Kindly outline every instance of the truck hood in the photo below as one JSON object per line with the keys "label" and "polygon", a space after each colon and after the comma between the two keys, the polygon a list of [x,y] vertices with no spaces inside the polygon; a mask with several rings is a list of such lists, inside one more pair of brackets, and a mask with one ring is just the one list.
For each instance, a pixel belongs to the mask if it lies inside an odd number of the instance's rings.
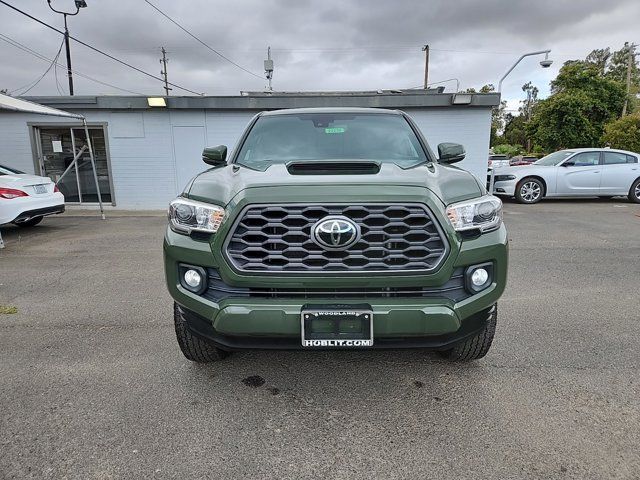
{"label": "truck hood", "polygon": [[393,163],[383,163],[378,173],[358,174],[344,174],[292,175],[284,164],[274,164],[264,171],[258,171],[237,165],[228,165],[224,167],[211,169],[197,176],[186,189],[183,195],[192,199],[225,206],[240,192],[248,188],[294,186],[319,186],[323,185],[342,186],[365,186],[380,187],[380,196],[384,199],[384,186],[401,186],[422,187],[431,190],[445,205],[479,196],[484,193],[473,175],[466,171],[456,167],[438,164],[426,164],[404,170]]}

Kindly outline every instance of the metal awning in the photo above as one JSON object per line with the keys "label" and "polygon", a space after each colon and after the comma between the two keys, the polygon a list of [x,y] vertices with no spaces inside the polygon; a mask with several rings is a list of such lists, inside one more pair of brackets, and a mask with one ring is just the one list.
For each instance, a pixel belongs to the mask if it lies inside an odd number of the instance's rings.
{"label": "metal awning", "polygon": [[21,99],[2,94],[0,94],[0,109],[13,111],[65,117],[71,117],[80,120],[84,120],[84,116],[60,110]]}

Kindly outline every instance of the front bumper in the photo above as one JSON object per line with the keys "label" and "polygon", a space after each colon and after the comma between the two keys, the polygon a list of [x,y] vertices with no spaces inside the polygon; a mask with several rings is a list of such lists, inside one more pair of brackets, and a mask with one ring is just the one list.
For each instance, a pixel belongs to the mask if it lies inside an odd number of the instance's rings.
{"label": "front bumper", "polygon": [[[212,251],[212,244],[178,234],[167,229],[164,245],[165,269],[168,290],[185,314],[187,325],[194,334],[207,339],[226,349],[261,348],[302,348],[300,318],[302,308],[313,306],[368,304],[374,314],[374,348],[423,347],[442,350],[483,328],[487,310],[495,304],[503,292],[506,284],[508,247],[506,230],[503,226],[498,230],[484,234],[476,238],[467,239],[451,234],[449,239],[453,246],[449,257],[438,271],[427,275],[389,274],[351,277],[347,275],[325,276],[321,279],[243,276],[233,272]],[[298,286],[341,288],[390,286],[399,287],[438,287],[447,283],[455,270],[487,262],[493,263],[493,277],[491,285],[482,291],[458,301],[450,298],[399,298],[343,297],[339,299],[316,296],[312,298],[264,298],[228,297],[215,301],[189,291],[180,285],[177,265],[181,263],[219,269],[226,283],[237,287]]]}
{"label": "front bumper", "polygon": [[517,182],[517,180],[510,180],[508,181],[495,182],[494,187],[494,194],[499,195],[506,195],[511,196],[515,195],[515,191]]}
{"label": "front bumper", "polygon": [[[504,181],[494,182],[493,192],[489,192],[497,195],[501,195],[514,196],[517,183],[518,179],[508,180]],[[490,175],[487,178],[487,190],[489,191],[490,187]]]}
{"label": "front bumper", "polygon": [[[386,330],[390,325],[389,314],[403,313],[403,310],[390,312],[383,316],[386,321],[380,322],[374,309],[374,346],[365,348],[383,349],[394,348],[426,348],[434,350],[446,350],[462,340],[474,335],[484,328],[487,318],[493,306],[469,316],[462,324],[453,318],[447,318],[448,312],[438,318],[433,313],[429,320],[432,324],[428,330],[432,331],[437,321],[451,321],[459,326],[454,332],[415,335],[416,327],[410,324],[412,316],[400,315],[392,319],[393,323],[404,323],[413,334],[404,334],[399,331],[398,325],[391,327],[395,334],[380,335],[380,330]],[[302,349],[299,328],[297,333],[289,335],[258,335],[253,331],[249,334],[220,331],[209,319],[178,305],[188,328],[193,335],[205,339],[214,344],[219,348],[230,351],[248,349]],[[423,325],[427,322],[426,313],[423,306],[414,317],[422,317]],[[300,310],[294,308],[290,313],[296,317],[299,326]],[[273,312],[275,306],[271,305],[268,312],[270,321],[274,318]],[[323,347],[323,349],[347,349],[350,347]]]}

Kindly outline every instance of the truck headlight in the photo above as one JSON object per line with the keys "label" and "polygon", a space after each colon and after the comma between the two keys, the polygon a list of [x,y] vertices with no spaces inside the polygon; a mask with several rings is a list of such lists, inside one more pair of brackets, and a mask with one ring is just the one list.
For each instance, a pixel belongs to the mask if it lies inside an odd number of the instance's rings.
{"label": "truck headlight", "polygon": [[178,233],[189,235],[192,232],[215,233],[219,228],[225,216],[225,210],[221,207],[184,198],[177,198],[170,203],[168,213],[169,224],[172,230]]}
{"label": "truck headlight", "polygon": [[486,195],[472,200],[457,203],[447,206],[446,213],[448,218],[453,227],[457,231],[464,231],[476,229],[483,233],[499,228],[502,223],[502,203],[500,199],[492,195]]}

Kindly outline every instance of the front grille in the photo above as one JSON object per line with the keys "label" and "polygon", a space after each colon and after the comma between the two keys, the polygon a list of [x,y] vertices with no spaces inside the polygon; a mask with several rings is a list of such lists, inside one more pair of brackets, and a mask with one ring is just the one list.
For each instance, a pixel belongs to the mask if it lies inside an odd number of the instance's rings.
{"label": "front grille", "polygon": [[[448,251],[448,245],[437,223],[425,206],[417,204],[368,204],[364,205],[261,205],[247,207],[240,215],[227,238],[225,249],[227,259],[236,270],[250,272],[300,272],[417,271],[430,271],[438,267]],[[359,226],[361,235],[357,242],[343,250],[328,250],[315,243],[311,238],[312,227],[322,218],[335,215],[346,216]]]}
{"label": "front grille", "polygon": [[442,298],[457,302],[467,298],[471,295],[466,291],[464,284],[464,268],[459,268],[454,271],[451,277],[444,285],[436,287],[372,287],[338,288],[271,288],[267,287],[251,288],[230,286],[223,281],[216,269],[207,268],[208,281],[207,288],[202,295],[207,299],[214,302],[219,302],[227,298],[267,298],[316,299],[320,300],[329,299],[356,299],[379,298]]}

